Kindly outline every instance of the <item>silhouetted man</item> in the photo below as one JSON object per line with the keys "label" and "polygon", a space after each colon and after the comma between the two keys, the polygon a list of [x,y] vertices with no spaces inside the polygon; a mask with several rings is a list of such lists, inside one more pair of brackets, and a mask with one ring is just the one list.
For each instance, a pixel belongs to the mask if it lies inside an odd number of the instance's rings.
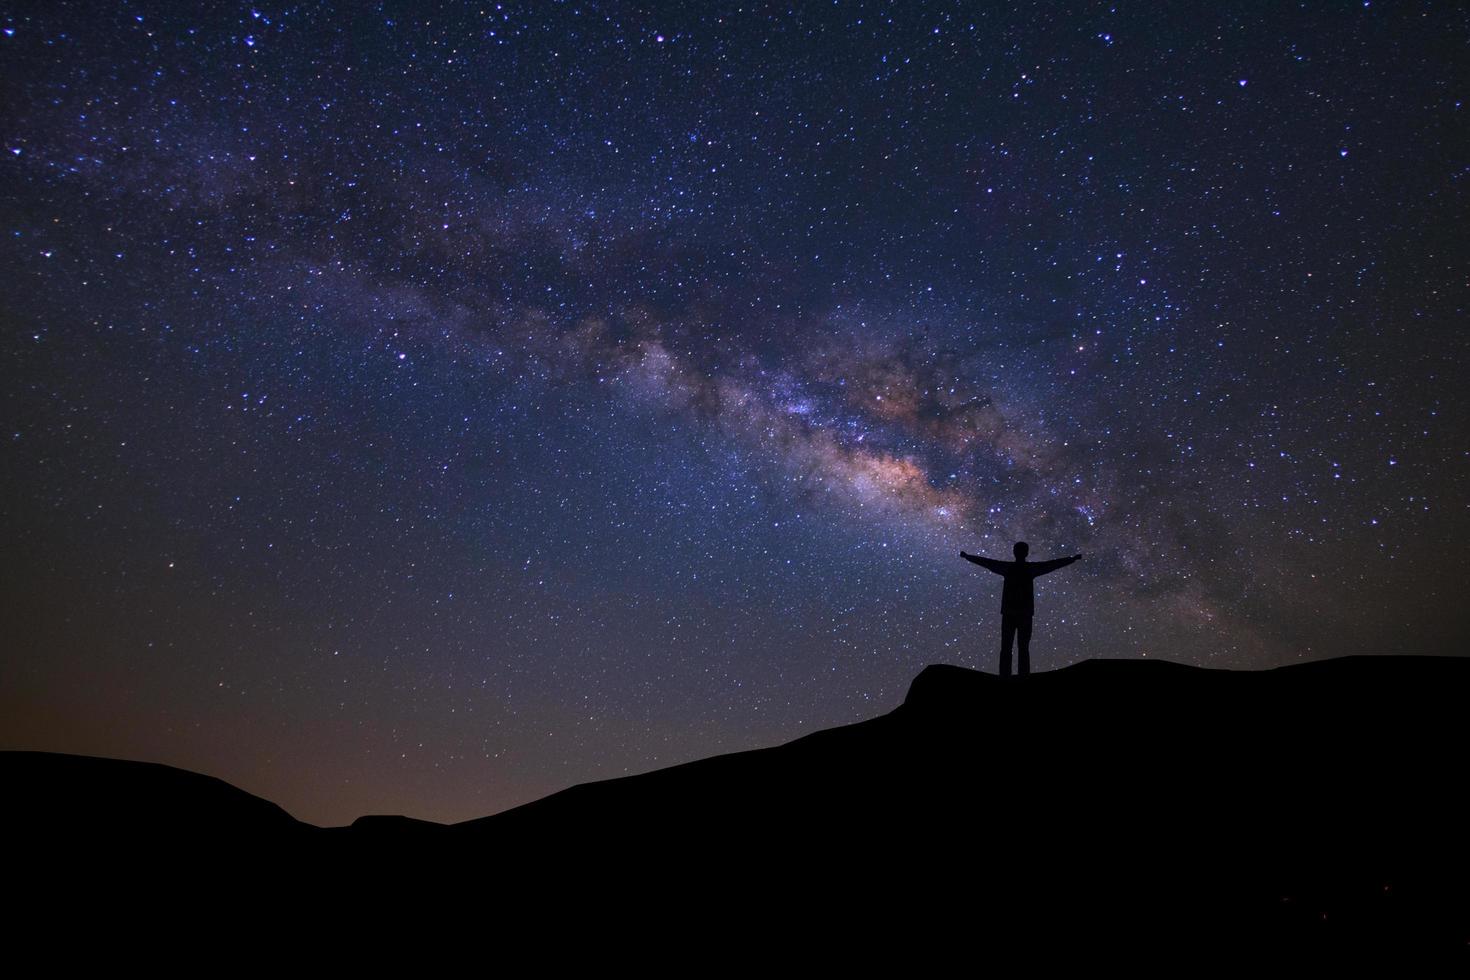
{"label": "silhouetted man", "polygon": [[1002,600],[1002,642],[1000,664],[1000,676],[1011,676],[1011,650],[1013,639],[1018,637],[1018,675],[1029,675],[1029,647],[1034,609],[1033,579],[1083,558],[1081,554],[1032,564],[1025,560],[1030,548],[1025,542],[1018,542],[1013,546],[1014,562],[991,559],[961,552],[962,557],[1004,577]]}

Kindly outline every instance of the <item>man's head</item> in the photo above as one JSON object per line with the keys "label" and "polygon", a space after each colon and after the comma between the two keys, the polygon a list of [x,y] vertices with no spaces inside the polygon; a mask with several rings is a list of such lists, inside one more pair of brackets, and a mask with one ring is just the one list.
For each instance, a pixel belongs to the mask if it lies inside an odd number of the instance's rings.
{"label": "man's head", "polygon": [[1029,547],[1027,543],[1023,541],[1021,542],[1016,542],[1013,547],[1013,554],[1018,561],[1025,560],[1029,552]]}

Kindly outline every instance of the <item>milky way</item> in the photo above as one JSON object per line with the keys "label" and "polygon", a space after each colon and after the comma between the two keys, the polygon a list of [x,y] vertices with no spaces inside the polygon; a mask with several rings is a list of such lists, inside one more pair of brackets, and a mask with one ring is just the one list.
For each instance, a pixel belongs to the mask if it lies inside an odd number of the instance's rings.
{"label": "milky way", "polygon": [[5,450],[3,563],[8,598],[0,745],[159,760],[218,775],[320,823],[391,811],[444,820],[481,816],[572,784],[784,740],[890,709],[926,662],[995,669],[1000,581],[958,558],[960,549],[1003,557],[1023,538],[1036,559],[1083,552],[1085,560],[1039,582],[1034,665],[1048,670],[1089,657],[1156,657],[1240,669],[1353,653],[1461,653],[1470,627],[1459,555],[1467,528],[1465,49],[1470,17],[1461,5],[1185,6],[838,4],[771,6],[526,4],[311,7],[46,4],[0,12]]}

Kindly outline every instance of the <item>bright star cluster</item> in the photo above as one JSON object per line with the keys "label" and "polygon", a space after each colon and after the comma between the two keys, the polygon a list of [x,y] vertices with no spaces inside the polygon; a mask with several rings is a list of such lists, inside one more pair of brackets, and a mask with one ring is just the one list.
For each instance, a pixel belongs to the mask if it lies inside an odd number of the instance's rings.
{"label": "bright star cluster", "polygon": [[960,549],[1003,558],[1024,538],[1035,560],[1082,552],[1086,559],[1037,582],[1036,670],[1094,657],[1155,657],[1239,669],[1356,653],[1462,653],[1470,631],[1461,566],[1470,479],[1466,249],[1466,9],[1445,5],[790,4],[91,4],[54,1],[0,11],[0,227],[5,615],[0,745],[157,760],[217,775],[321,824],[387,811],[447,821],[482,816],[570,785],[781,741],[890,710],[927,662],[996,669],[1000,580],[959,559]]}

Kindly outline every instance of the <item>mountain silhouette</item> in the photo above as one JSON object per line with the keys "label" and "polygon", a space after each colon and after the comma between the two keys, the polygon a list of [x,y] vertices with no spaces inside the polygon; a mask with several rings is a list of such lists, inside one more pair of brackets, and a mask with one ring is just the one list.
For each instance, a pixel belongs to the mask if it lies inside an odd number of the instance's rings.
{"label": "mountain silhouette", "polygon": [[318,829],[295,819],[279,806],[238,789],[219,779],[161,764],[32,751],[0,752],[0,781],[10,802],[3,817],[8,835],[22,834],[37,840],[72,839],[77,846],[141,844],[169,847],[196,846],[200,841],[238,839],[273,841],[305,836]]}
{"label": "mountain silhouette", "polygon": [[1033,941],[1105,942],[1112,950],[1219,949],[1234,955],[1287,951],[1309,964],[1331,955],[1347,961],[1464,958],[1470,949],[1463,779],[1463,699],[1470,686],[1470,659],[1393,656],[1316,661],[1265,671],[1210,670],[1161,661],[1092,660],[1051,672],[1006,679],[948,665],[929,666],[915,678],[903,703],[885,715],[779,745],[572,788],[499,814],[448,826],[397,817],[364,817],[348,828],[316,829],[218,780],[161,766],[37,753],[0,753],[0,778],[7,789],[5,839],[30,842],[19,872],[39,894],[77,876],[117,874],[186,886],[227,906],[308,883],[327,908],[364,901],[401,910],[556,907],[558,916],[648,916],[667,922],[770,910],[783,929],[814,915],[881,926],[981,936],[994,954],[1025,952]]}

